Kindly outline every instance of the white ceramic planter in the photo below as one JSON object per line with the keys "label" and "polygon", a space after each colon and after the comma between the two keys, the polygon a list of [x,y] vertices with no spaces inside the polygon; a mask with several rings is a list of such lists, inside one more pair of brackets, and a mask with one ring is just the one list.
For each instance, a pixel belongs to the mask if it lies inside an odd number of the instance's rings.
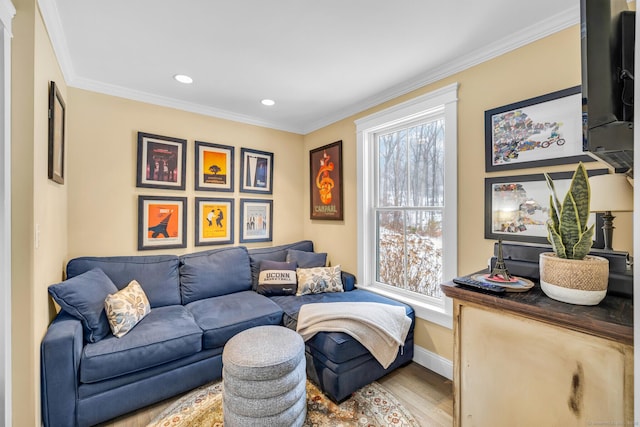
{"label": "white ceramic planter", "polygon": [[589,255],[582,260],[575,260],[558,258],[555,253],[541,253],[540,258],[540,282],[543,292],[552,299],[568,303],[582,305],[597,305],[606,295],[608,283],[609,264],[607,259]]}

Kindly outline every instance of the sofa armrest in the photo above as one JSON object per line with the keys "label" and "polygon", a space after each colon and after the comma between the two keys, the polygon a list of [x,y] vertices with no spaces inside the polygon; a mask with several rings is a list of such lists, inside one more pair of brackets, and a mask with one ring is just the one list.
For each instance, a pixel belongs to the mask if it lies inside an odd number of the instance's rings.
{"label": "sofa armrest", "polygon": [[62,426],[76,426],[76,419],[77,390],[79,383],[79,367],[84,343],[83,338],[83,330],[81,322],[62,310],[49,327],[43,339],[41,346],[41,390],[42,416],[45,427]]}
{"label": "sofa armrest", "polygon": [[351,291],[356,288],[355,287],[356,279],[355,275],[352,274],[344,271],[341,272],[341,277],[343,285],[344,291]]}

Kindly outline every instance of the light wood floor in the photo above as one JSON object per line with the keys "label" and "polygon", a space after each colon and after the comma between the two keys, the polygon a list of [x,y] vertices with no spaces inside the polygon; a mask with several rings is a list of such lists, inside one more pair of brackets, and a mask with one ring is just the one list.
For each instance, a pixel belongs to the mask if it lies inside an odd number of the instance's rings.
{"label": "light wood floor", "polygon": [[[452,391],[452,382],[415,363],[411,363],[406,366],[398,369],[377,381],[390,391],[408,409],[421,426],[428,427],[452,427],[453,400]],[[178,397],[161,402],[103,424],[102,427],[143,427],[166,408],[179,398]]]}

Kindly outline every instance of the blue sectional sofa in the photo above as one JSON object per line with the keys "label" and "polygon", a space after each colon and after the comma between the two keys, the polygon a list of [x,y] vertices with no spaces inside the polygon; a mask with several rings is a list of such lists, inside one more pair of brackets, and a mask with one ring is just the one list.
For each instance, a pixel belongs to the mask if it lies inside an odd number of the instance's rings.
{"label": "blue sectional sofa", "polygon": [[[308,302],[363,301],[402,305],[413,321],[415,315],[410,307],[393,300],[362,290],[354,289],[355,277],[347,273],[341,274],[345,292],[297,296],[293,295],[268,297],[255,292],[260,264],[263,260],[284,261],[290,249],[313,252],[312,241],[302,241],[293,244],[248,250],[240,245],[179,256],[80,257],[68,262],[66,272],[68,289],[78,289],[80,297],[95,286],[95,276],[104,273],[117,289],[122,289],[134,279],[140,283],[152,309],[130,332],[118,339],[109,332],[101,340],[89,335],[83,318],[73,310],[61,310],[49,327],[41,344],[41,393],[44,426],[91,426],[222,378],[222,350],[228,340],[242,330],[261,325],[283,325],[294,328],[300,306]],[[345,333],[321,332],[306,342],[307,374],[335,401],[345,400],[352,392],[411,360],[413,356],[413,322],[405,343],[393,364],[385,370],[363,346]],[[256,351],[260,351],[260,343],[256,343]]]}

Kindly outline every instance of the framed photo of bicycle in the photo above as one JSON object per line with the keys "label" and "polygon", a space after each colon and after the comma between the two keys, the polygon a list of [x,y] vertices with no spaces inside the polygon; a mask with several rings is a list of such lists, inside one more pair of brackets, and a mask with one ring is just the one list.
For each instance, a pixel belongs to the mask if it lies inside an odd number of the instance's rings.
{"label": "framed photo of bicycle", "polygon": [[195,197],[195,246],[227,244],[232,244],[234,241],[234,228],[233,224],[234,214],[234,199],[226,198],[207,198]]}
{"label": "framed photo of bicycle", "polygon": [[195,141],[195,190],[230,192],[234,191],[233,181],[234,169],[234,147],[223,145],[210,143],[199,141]]}
{"label": "framed photo of bicycle", "polygon": [[583,153],[582,103],[581,86],[576,86],[555,92],[485,111],[485,158],[486,172],[508,170],[564,164],[594,161],[591,157]]}

